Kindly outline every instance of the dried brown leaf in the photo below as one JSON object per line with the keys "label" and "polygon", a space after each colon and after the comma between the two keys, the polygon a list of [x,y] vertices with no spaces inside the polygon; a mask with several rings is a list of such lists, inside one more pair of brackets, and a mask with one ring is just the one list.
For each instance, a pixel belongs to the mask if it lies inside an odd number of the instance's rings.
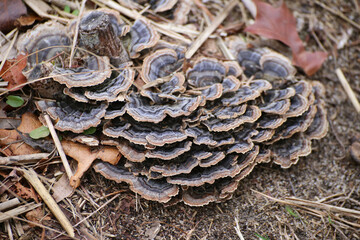
{"label": "dried brown leaf", "polygon": [[39,16],[34,14],[28,14],[30,15],[26,15],[19,17],[15,22],[15,24],[17,27],[30,26],[37,20],[38,21],[44,20]]}
{"label": "dried brown leaf", "polygon": [[8,83],[7,89],[11,90],[12,91],[18,90],[22,87],[14,88],[19,85],[27,82],[26,77],[22,74],[22,70],[26,67],[27,59],[27,55],[23,55],[19,54],[15,59],[6,60],[6,61],[0,73],[1,78]]}
{"label": "dried brown leaf", "polygon": [[25,4],[20,0],[0,0],[0,31],[4,32],[8,32],[14,28],[14,24],[17,19],[23,15],[27,14],[27,10]]}
{"label": "dried brown leaf", "polygon": [[[49,221],[51,220],[50,216],[47,215],[47,216],[44,215],[44,211],[39,207],[39,208],[34,209],[26,213],[25,215],[28,220],[32,222],[40,224],[45,220],[45,221]],[[30,225],[35,226],[37,225],[34,225],[30,223]]]}
{"label": "dried brown leaf", "polygon": [[[0,129],[0,146],[6,146],[11,145],[4,150],[7,155],[11,156],[16,155],[24,155],[38,153],[41,151],[35,149],[28,145],[22,142],[22,138],[22,137],[16,130],[12,130]],[[21,123],[18,128],[19,132],[28,133],[37,128],[43,125],[41,123],[38,119],[34,114],[28,112],[23,114]],[[20,141],[18,144],[13,142]]]}
{"label": "dried brown leaf", "polygon": [[99,159],[103,161],[108,162],[112,164],[117,164],[121,157],[121,155],[117,149],[113,147],[107,147],[98,148],[94,149],[89,146],[65,140],[61,142],[64,150],[65,154],[71,157],[77,161],[78,165],[77,169],[75,173],[70,180],[70,185],[75,188],[80,185],[80,180],[83,175],[89,168],[94,160]]}
{"label": "dried brown leaf", "polygon": [[63,174],[61,178],[54,184],[53,189],[53,197],[56,202],[59,202],[68,197],[74,192],[74,190],[69,184],[69,180],[67,176],[67,174]]}
{"label": "dried brown leaf", "polygon": [[283,2],[280,7],[276,8],[259,0],[253,0],[257,8],[257,13],[255,23],[247,27],[244,31],[263,36],[271,39],[275,39],[280,41],[287,45],[291,48],[293,55],[293,63],[303,69],[307,75],[311,75],[317,72],[327,57],[327,52],[307,52],[296,30],[296,21],[291,12]]}

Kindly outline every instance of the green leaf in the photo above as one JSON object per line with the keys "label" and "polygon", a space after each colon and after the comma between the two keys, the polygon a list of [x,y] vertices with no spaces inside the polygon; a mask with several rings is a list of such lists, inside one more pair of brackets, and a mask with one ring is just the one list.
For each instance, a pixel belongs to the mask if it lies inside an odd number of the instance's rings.
{"label": "green leaf", "polygon": [[49,128],[45,126],[42,126],[40,127],[36,129],[35,129],[29,133],[29,136],[34,139],[38,139],[47,137],[50,133]]}
{"label": "green leaf", "polygon": [[92,134],[96,132],[96,127],[90,127],[90,128],[84,131],[83,133],[87,135],[88,135]]}
{"label": "green leaf", "polygon": [[19,107],[23,105],[24,104],[24,100],[20,97],[19,96],[9,95],[8,97],[7,95],[7,99],[6,103],[12,107]]}
{"label": "green leaf", "polygon": [[255,237],[256,235],[259,239],[264,240],[269,240],[269,238],[261,236],[260,234],[256,233],[255,232]]}
{"label": "green leaf", "polygon": [[330,216],[328,216],[328,222],[331,224],[333,224],[332,220]]}
{"label": "green leaf", "polygon": [[287,205],[286,204],[285,208],[288,213],[294,217],[298,219],[299,218],[301,217],[289,206]]}
{"label": "green leaf", "polygon": [[76,16],[80,15],[79,14],[79,10],[75,9],[77,10],[75,10],[71,13]]}
{"label": "green leaf", "polygon": [[70,6],[66,5],[65,4],[64,11],[65,12],[70,13],[71,11]]}

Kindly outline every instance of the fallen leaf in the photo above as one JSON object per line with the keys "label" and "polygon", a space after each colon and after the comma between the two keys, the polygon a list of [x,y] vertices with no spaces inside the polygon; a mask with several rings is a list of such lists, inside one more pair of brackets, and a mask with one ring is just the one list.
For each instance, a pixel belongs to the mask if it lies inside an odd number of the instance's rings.
{"label": "fallen leaf", "polygon": [[23,15],[27,14],[27,10],[25,4],[20,0],[0,0],[0,31],[4,32],[8,32],[14,28],[14,24],[16,20],[17,19]]}
{"label": "fallen leaf", "polygon": [[[24,155],[28,154],[39,153],[40,151],[35,149],[21,141],[22,137],[16,130],[12,130],[0,129],[0,146],[8,146],[4,151],[7,155],[11,156],[16,155]],[[43,125],[34,114],[28,112],[23,114],[21,123],[18,128],[19,131],[25,133],[29,133],[33,130]],[[20,141],[22,142],[17,143],[12,143],[16,141]]]}
{"label": "fallen leaf", "polygon": [[89,168],[94,160],[99,159],[112,164],[117,164],[121,157],[121,155],[117,149],[113,147],[109,147],[107,146],[99,148],[93,148],[89,146],[78,143],[73,142],[66,140],[61,141],[65,154],[73,158],[78,162],[78,166],[75,174],[71,177],[70,181],[70,185],[75,188],[80,185],[80,180],[83,175]]}
{"label": "fallen leaf", "polygon": [[253,0],[257,8],[257,14],[255,19],[255,23],[245,28],[244,31],[260,35],[267,38],[279,40],[291,48],[293,55],[293,63],[303,69],[307,75],[311,75],[317,72],[327,57],[327,52],[307,52],[296,30],[296,21],[291,12],[283,2],[280,7],[276,8],[259,0]]}
{"label": "fallen leaf", "polygon": [[[40,207],[38,207],[26,213],[25,215],[28,220],[32,222],[40,224],[43,223],[44,219],[46,221],[50,221],[51,219],[49,215],[46,215],[45,217],[43,209]],[[31,227],[32,226],[36,226],[35,224],[29,223]]]}
{"label": "fallen leaf", "polygon": [[55,183],[52,189],[53,191],[53,195],[52,195],[54,199],[57,203],[70,196],[74,191],[74,189],[70,186],[69,181],[69,180],[66,174],[63,174],[61,178],[56,182]]}
{"label": "fallen leaf", "polygon": [[22,106],[24,103],[25,102],[24,99],[19,96],[10,95],[6,97],[7,99],[6,103],[12,107],[16,108]]}
{"label": "fallen leaf", "polygon": [[293,61],[297,66],[301,67],[308,76],[310,76],[317,72],[321,67],[323,63],[326,59],[328,54],[326,52],[318,51],[314,52],[304,51],[300,52],[302,53],[294,54],[293,57]]}
{"label": "fallen leaf", "polygon": [[19,85],[27,82],[26,77],[22,74],[22,70],[26,67],[27,59],[27,55],[23,55],[19,54],[16,59],[6,60],[6,61],[1,71],[0,72],[0,77],[5,81],[9,82],[8,83],[7,89],[14,91],[18,90],[23,87],[15,87]]}
{"label": "fallen leaf", "polygon": [[18,27],[29,26],[33,25],[36,20],[39,21],[43,20],[42,19],[40,16],[33,14],[28,14],[30,15],[25,15],[20,17],[15,21],[14,25]]}
{"label": "fallen leaf", "polygon": [[20,182],[16,182],[18,183],[15,183],[15,190],[12,190],[21,197],[27,200],[32,199],[36,201],[37,202],[39,202],[39,200],[34,189],[31,187],[27,187],[23,186]]}
{"label": "fallen leaf", "polygon": [[40,126],[40,127],[33,130],[29,133],[29,135],[31,138],[36,139],[44,138],[48,136],[49,136],[50,132],[48,128],[49,127],[44,126]]}
{"label": "fallen leaf", "polygon": [[90,127],[90,128],[84,131],[83,134],[88,135],[90,135],[96,132],[96,127]]}
{"label": "fallen leaf", "polygon": [[[7,42],[1,46],[0,49],[0,62],[4,61],[8,59],[12,59],[17,57],[17,52],[16,48],[12,45],[12,41],[7,41],[4,37],[0,35],[0,42]],[[10,49],[8,48],[10,48],[11,48],[10,52],[7,51]],[[6,53],[8,52],[8,54]]]}
{"label": "fallen leaf", "polygon": [[30,185],[30,187],[26,187],[22,185],[20,181],[22,179],[21,178],[16,170],[12,170],[10,173],[0,172],[0,176],[4,177],[4,179],[0,182],[2,182],[2,186],[0,188],[0,195],[1,195],[6,191],[9,189],[13,192],[15,193],[22,198],[27,199],[25,200],[31,199],[36,200],[34,201],[39,202],[39,200],[35,191]]}

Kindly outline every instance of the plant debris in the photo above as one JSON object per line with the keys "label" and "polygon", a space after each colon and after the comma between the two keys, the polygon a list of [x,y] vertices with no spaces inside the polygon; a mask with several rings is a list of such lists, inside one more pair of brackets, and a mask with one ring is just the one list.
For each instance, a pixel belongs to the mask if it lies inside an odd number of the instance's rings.
{"label": "plant debris", "polygon": [[[274,52],[286,53],[287,48],[273,40],[260,40],[258,35],[239,35],[244,27],[234,27],[229,33],[228,26],[234,25],[245,26],[252,21],[247,8],[252,0],[237,1],[234,9],[207,38],[200,50],[195,51],[193,58],[182,63],[183,56],[191,43],[209,26],[219,21],[222,10],[230,1],[196,1],[196,9],[193,1],[181,0],[164,12],[156,10],[155,0],[149,6],[143,2],[96,0],[110,16],[109,26],[118,33],[130,30],[134,20],[140,18],[158,33],[161,39],[155,46],[136,52],[134,46],[132,56],[140,55],[135,59],[127,59],[131,34],[121,37],[126,50],[119,55],[111,55],[111,76],[102,83],[91,86],[67,87],[46,77],[55,67],[79,69],[80,74],[89,74],[79,68],[85,67],[83,47],[73,49],[74,55],[69,66],[69,55],[76,24],[72,23],[73,16],[62,11],[67,4],[73,10],[79,8],[69,0],[53,1],[51,6],[41,0],[25,0],[26,4],[44,18],[74,26],[66,32],[70,44],[60,44],[63,48],[50,46],[56,53],[33,50],[31,62],[23,71],[34,82],[11,94],[26,99],[26,105],[15,111],[4,103],[9,94],[4,88],[1,116],[3,121],[16,122],[24,111],[32,111],[37,115],[33,102],[44,101],[54,102],[61,110],[65,105],[63,95],[85,104],[108,102],[105,114],[90,135],[86,135],[89,126],[74,133],[53,130],[54,138],[69,142],[72,156],[83,163],[80,173],[86,171],[78,188],[74,191],[63,173],[64,168],[56,154],[36,155],[17,155],[18,161],[12,161],[10,147],[5,142],[1,162],[7,165],[0,165],[0,207],[11,199],[19,199],[21,203],[13,207],[0,227],[0,238],[18,239],[24,236],[51,238],[66,238],[64,230],[51,214],[48,207],[39,198],[40,204],[29,203],[32,198],[22,199],[16,195],[14,182],[18,181],[26,188],[31,188],[27,180],[18,176],[11,182],[8,176],[14,174],[13,167],[34,169],[48,192],[58,192],[58,205],[75,230],[75,238],[108,239],[112,238],[141,239],[148,237],[190,239],[249,239],[253,238],[272,239],[358,239],[359,235],[356,218],[342,213],[359,209],[359,166],[345,156],[343,150],[349,148],[354,141],[348,137],[359,131],[360,117],[346,97],[351,91],[344,92],[335,74],[335,66],[342,70],[353,93],[352,102],[358,97],[359,88],[357,24],[351,19],[356,19],[359,6],[356,1],[315,1],[313,5],[305,1],[285,1],[296,17],[298,31],[308,49],[322,49],[332,55],[312,77],[324,85],[325,89],[294,69],[287,58]],[[215,142],[230,143],[233,130],[230,124],[223,124],[225,120],[249,117],[247,108],[254,110],[253,104],[261,109],[261,118],[245,125],[252,130],[254,122],[264,129],[257,134],[249,133],[252,143],[263,148],[266,142],[278,149],[274,153],[281,157],[269,161],[269,152],[249,150],[242,166],[249,164],[254,156],[260,163],[255,168],[247,167],[243,174],[251,173],[234,187],[233,198],[224,202],[209,204],[200,208],[192,208],[180,203],[170,207],[141,198],[138,190],[158,177],[155,173],[165,175],[190,169],[206,169],[225,164],[228,155],[243,155],[240,144],[231,154],[219,151],[195,155],[198,165],[181,165],[173,160],[161,160],[150,156],[170,157],[179,154],[179,160],[198,146],[206,145],[209,150],[227,149],[221,146],[213,147]],[[164,119],[158,123],[135,120],[134,115],[140,119],[154,119],[150,113],[144,118],[133,108],[128,115],[128,101],[141,100],[133,103],[144,107],[147,100],[152,107],[177,102],[179,96],[203,98],[197,109],[211,110],[194,115],[173,117],[166,108]],[[108,180],[88,167],[99,151],[109,146],[114,153],[124,153],[122,157],[110,154],[112,159],[120,158],[115,168],[116,178],[122,175],[130,185]],[[274,162],[288,167],[297,161],[296,155],[308,154],[310,147],[307,141],[298,141],[290,147],[288,139],[292,139],[307,126],[315,113],[315,124],[307,132],[320,141],[312,141],[311,148],[313,152],[289,169],[279,169]],[[211,102],[232,103],[228,98],[238,91],[245,92],[267,86],[264,79],[274,88],[260,91],[260,97],[254,90],[239,107],[223,109],[209,108]],[[222,80],[213,82],[211,86],[200,86],[209,75],[197,69],[208,63],[216,68],[214,76]],[[51,142],[47,138],[35,140],[19,130],[18,140],[38,147]],[[300,218],[293,217],[285,208],[251,191],[252,189],[284,201]],[[163,178],[189,184],[188,172]],[[15,42],[18,31],[14,30],[0,41],[0,45]],[[84,14],[98,5],[83,1]],[[191,177],[192,185],[204,180],[207,187],[211,178],[202,176],[199,181]],[[241,36],[243,44],[229,45],[229,40]],[[187,118],[188,129],[176,121],[167,120]],[[75,152],[83,147],[82,153],[91,155],[91,162]],[[97,159],[94,164],[97,171],[101,165],[114,166]],[[119,171],[118,166],[126,166],[132,175]],[[221,169],[205,176],[224,176]],[[187,192],[196,187],[183,185],[179,190]],[[167,68],[162,66],[159,56],[170,63]],[[61,175],[62,179],[60,188],[53,186]],[[307,118],[297,122],[305,108]],[[327,127],[325,119],[329,120],[329,134],[324,137]],[[325,97],[313,99],[313,91]],[[174,198],[165,205],[172,205],[180,199]],[[225,65],[225,78],[217,75],[223,69]],[[149,177],[149,181],[139,181],[139,176]],[[284,147],[293,149],[286,154],[280,148]],[[205,132],[211,132],[216,138],[208,138]],[[316,84],[310,88],[303,82],[312,82]],[[169,141],[176,141],[168,150],[163,147],[170,145]],[[29,76],[29,71],[34,67],[38,70]],[[211,129],[229,129],[217,133]],[[202,197],[207,194],[207,188],[203,188]],[[40,152],[53,151],[53,146]],[[133,31],[133,37],[138,36],[139,31]],[[112,9],[116,9],[122,16],[118,16]],[[115,21],[124,24],[116,27]],[[183,11],[181,18],[175,15]],[[3,88],[8,82],[0,82]],[[214,122],[213,118],[219,118],[220,122]],[[18,39],[22,38],[22,27]],[[243,101],[238,95],[236,101]],[[49,125],[50,117],[45,115]],[[340,40],[343,47],[338,49]],[[166,167],[174,164],[174,169]],[[216,180],[214,185],[221,187]],[[105,130],[110,136],[104,136]],[[268,105],[263,103],[278,102]]]}
{"label": "plant debris", "polygon": [[293,61],[295,65],[301,67],[307,75],[311,76],[318,71],[327,57],[327,53],[319,51],[311,52],[306,51],[304,45],[299,36],[296,29],[296,21],[291,12],[287,7],[285,3],[282,3],[280,7],[275,8],[271,5],[259,0],[253,0],[257,8],[257,13],[255,23],[245,28],[245,31],[263,36],[271,39],[275,39],[280,41],[287,45],[291,48],[293,55]]}

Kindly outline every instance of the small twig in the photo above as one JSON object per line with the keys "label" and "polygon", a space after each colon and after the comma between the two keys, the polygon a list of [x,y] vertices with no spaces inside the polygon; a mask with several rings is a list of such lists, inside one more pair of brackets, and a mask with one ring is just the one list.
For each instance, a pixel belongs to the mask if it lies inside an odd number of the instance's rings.
{"label": "small twig", "polygon": [[45,0],[46,2],[54,4],[58,6],[59,7],[65,8],[65,6],[69,6],[70,8],[70,9],[74,10],[77,9],[77,6],[75,2],[67,0]]}
{"label": "small twig", "polygon": [[57,135],[54,127],[50,118],[46,113],[44,116],[47,125],[49,129],[53,139],[56,147],[58,151],[63,164],[69,179],[73,176],[73,173],[71,169],[65,154],[61,144]]}
{"label": "small twig", "polygon": [[80,224],[91,217],[92,216],[106,206],[110,203],[115,199],[121,195],[119,194],[116,195],[109,200],[100,207],[93,212],[85,218],[80,221],[74,225],[74,227],[78,226]]}
{"label": "small twig", "polygon": [[294,198],[286,198],[287,201],[291,203],[300,204],[298,205],[313,207],[325,210],[331,212],[341,213],[341,214],[358,218],[360,217],[360,211],[346,208],[342,207],[339,207],[327,204],[315,202],[307,200]]}
{"label": "small twig", "polygon": [[134,10],[131,10],[127,8],[122,6],[114,1],[110,0],[98,0],[94,2],[99,2],[106,5],[107,6],[118,11],[122,14],[132,19],[144,18],[145,19],[151,23],[158,32],[168,36],[174,39],[176,39],[188,44],[190,44],[191,40],[186,38],[179,34],[173,31],[165,29],[160,25],[153,21],[143,16],[138,12]]}
{"label": "small twig", "polygon": [[252,0],[242,0],[243,5],[246,7],[251,14],[253,18],[255,18],[257,14],[257,10],[256,6]]}
{"label": "small twig", "polygon": [[70,21],[71,20],[63,18],[48,14],[45,9],[45,8],[48,9],[50,8],[52,10],[45,2],[38,0],[24,0],[25,3],[35,12],[41,17],[46,18],[48,18],[59,21],[60,22],[68,24]]}
{"label": "small twig", "polygon": [[36,222],[27,220],[23,218],[15,217],[13,218],[19,221],[22,221],[28,223],[32,225],[38,226],[38,227],[46,229],[60,234],[61,235],[69,236],[57,230],[49,227],[42,224],[40,224]]}
{"label": "small twig", "polygon": [[18,236],[20,236],[24,235],[24,230],[22,225],[18,220],[14,219],[16,231],[17,231]]}
{"label": "small twig", "polygon": [[6,212],[0,213],[0,223],[12,218],[15,216],[22,214],[38,207],[42,205],[41,203],[37,204],[33,203],[29,203],[18,207],[14,209],[12,209]]}
{"label": "small twig", "polygon": [[5,221],[5,226],[6,230],[8,233],[9,240],[14,240],[14,239],[12,231],[9,221]]}
{"label": "small twig", "polygon": [[21,155],[5,157],[0,157],[0,164],[2,165],[17,164],[27,162],[32,162],[33,160],[46,159],[49,157],[49,153],[37,153],[33,154]]}
{"label": "small twig", "polygon": [[237,5],[237,0],[233,0],[227,4],[223,10],[215,19],[198,37],[193,43],[185,54],[185,59],[190,59],[195,53],[198,49],[215,30],[224,20],[235,6]]}
{"label": "small twig", "polygon": [[73,227],[60,208],[41,182],[37,176],[37,174],[33,169],[27,170],[22,169],[24,176],[34,188],[41,197],[50,210],[52,212],[66,232],[72,237],[74,237],[75,236]]}
{"label": "small twig", "polygon": [[235,216],[235,225],[234,227],[236,232],[240,239],[241,240],[245,240],[240,230],[240,228],[239,223],[237,218]]}
{"label": "small twig", "polygon": [[16,40],[19,32],[17,31],[16,31],[12,41],[11,41],[10,45],[7,50],[4,56],[3,55],[3,60],[0,65],[0,71],[1,71],[5,63],[8,56],[9,56],[10,52],[13,47]]}
{"label": "small twig", "polygon": [[0,211],[6,210],[6,209],[15,207],[16,206],[20,204],[20,202],[18,198],[13,198],[13,199],[0,203]]}
{"label": "small twig", "polygon": [[57,13],[63,17],[71,19],[77,18],[75,17],[78,17],[70,13],[68,13],[64,11],[55,5],[51,4],[53,5],[51,5],[52,7]]}
{"label": "small twig", "polygon": [[360,25],[355,22],[352,20],[346,17],[342,12],[333,10],[333,9],[320,2],[316,0],[315,3],[323,8],[328,11],[332,13],[337,16],[346,21],[355,27],[360,30]]}
{"label": "small twig", "polygon": [[[8,82],[0,82],[0,87],[7,87],[8,86]],[[4,60],[3,62],[5,62]]]}
{"label": "small twig", "polygon": [[6,35],[5,35],[1,32],[0,32],[2,39],[0,41],[0,47],[1,47],[6,44],[6,43],[10,41],[10,39],[14,36],[15,32],[19,31],[17,29],[16,27],[15,29],[14,29]]}
{"label": "small twig", "polygon": [[338,193],[325,197],[321,199],[317,200],[317,202],[321,203],[327,201],[328,201],[333,198],[345,195],[345,194],[343,191],[342,193]]}
{"label": "small twig", "polygon": [[338,67],[335,71],[343,87],[351,101],[355,108],[358,113],[360,113],[360,104],[355,95],[355,94],[350,86],[341,69],[339,68]]}
{"label": "small twig", "polygon": [[217,43],[221,51],[227,60],[236,60],[236,59],[229,49],[226,45],[224,41],[221,37],[217,37]]}
{"label": "small twig", "polygon": [[73,44],[71,50],[70,56],[69,67],[73,66],[72,65],[72,61],[75,49],[77,42],[79,28],[80,20],[81,17],[85,8],[85,6],[86,0],[82,0],[82,2],[78,17],[76,21],[75,34],[74,33]]}

